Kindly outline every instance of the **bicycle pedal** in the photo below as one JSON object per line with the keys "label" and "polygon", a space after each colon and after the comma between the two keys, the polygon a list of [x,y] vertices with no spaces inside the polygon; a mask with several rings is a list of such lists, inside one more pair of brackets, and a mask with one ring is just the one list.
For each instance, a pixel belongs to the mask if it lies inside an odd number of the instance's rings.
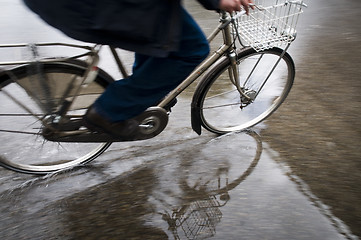
{"label": "bicycle pedal", "polygon": [[76,120],[78,121],[67,122],[69,123],[54,124],[50,124],[49,127],[45,127],[43,128],[43,132],[48,132],[46,133],[53,132],[64,132],[77,131],[83,126],[82,121],[83,120]]}
{"label": "bicycle pedal", "polygon": [[81,119],[78,119],[74,120],[70,120],[69,122],[57,124],[55,127],[57,130],[62,131],[75,131],[80,129],[83,125],[83,120]]}

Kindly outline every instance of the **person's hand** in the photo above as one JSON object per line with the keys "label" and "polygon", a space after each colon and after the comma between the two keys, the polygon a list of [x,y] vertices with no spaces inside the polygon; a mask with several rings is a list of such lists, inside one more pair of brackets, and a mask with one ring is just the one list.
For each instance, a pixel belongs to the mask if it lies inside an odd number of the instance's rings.
{"label": "person's hand", "polygon": [[231,13],[235,11],[240,11],[241,9],[241,7],[242,5],[247,14],[249,13],[249,8],[254,8],[248,4],[253,3],[253,0],[220,0],[220,4],[219,6],[220,10],[223,10],[228,12]]}

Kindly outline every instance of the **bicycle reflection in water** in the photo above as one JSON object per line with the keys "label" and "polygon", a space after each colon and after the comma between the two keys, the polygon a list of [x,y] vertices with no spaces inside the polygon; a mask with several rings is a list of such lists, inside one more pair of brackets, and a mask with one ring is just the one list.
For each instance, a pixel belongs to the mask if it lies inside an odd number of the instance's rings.
{"label": "bicycle reflection in water", "polygon": [[[245,136],[254,138],[255,143],[248,138],[245,142],[241,141],[242,145],[246,142],[245,151],[241,152],[239,163],[229,162],[220,165],[220,161],[227,160],[223,153],[236,154],[233,150],[238,148],[239,153],[240,144],[229,144],[229,141],[220,141],[214,140],[208,143],[205,150],[208,156],[210,149],[214,153],[221,150],[223,158],[215,161],[217,154],[211,154],[213,161],[219,167],[211,168],[203,165],[208,161],[207,156],[204,161],[196,160],[192,159],[192,162],[186,160],[181,164],[188,167],[176,169],[184,169],[177,175],[181,176],[178,184],[181,195],[174,190],[174,186],[170,186],[171,190],[167,189],[166,196],[160,193],[156,200],[166,207],[167,210],[158,212],[168,224],[168,229],[176,239],[203,239],[211,237],[216,234],[216,227],[221,221],[223,215],[220,208],[225,206],[230,199],[229,191],[235,188],[251,174],[258,163],[262,152],[262,143],[257,133],[249,131]],[[169,202],[171,196],[175,196],[177,202],[176,206]],[[225,138],[234,135],[240,135],[236,133],[220,137]]]}
{"label": "bicycle reflection in water", "polygon": [[[0,229],[2,236],[12,236],[11,239],[18,239],[25,234],[32,239],[56,239],[61,236],[65,239],[203,239],[216,235],[216,227],[222,225],[221,221],[227,223],[229,209],[235,204],[238,210],[241,204],[230,197],[239,195],[241,183],[249,177],[259,162],[262,150],[262,143],[259,136],[254,131],[224,135],[207,142],[187,140],[187,144],[194,143],[191,151],[185,152],[180,148],[175,148],[162,158],[144,165],[119,177],[72,194],[66,198],[69,186],[64,180],[71,178],[71,183],[83,179],[85,172],[55,175],[35,182],[31,185],[22,188],[2,198],[3,225]],[[88,172],[107,173],[109,162],[99,166],[93,166]],[[50,231],[44,231],[38,226],[58,226]],[[15,228],[9,228],[9,222],[23,222]],[[43,206],[37,211],[28,211],[35,206]],[[149,154],[146,150],[143,155],[139,154],[139,158]],[[39,195],[39,191],[43,191],[46,186],[47,191]],[[162,146],[159,151],[165,152]],[[18,199],[15,205],[13,199]]]}

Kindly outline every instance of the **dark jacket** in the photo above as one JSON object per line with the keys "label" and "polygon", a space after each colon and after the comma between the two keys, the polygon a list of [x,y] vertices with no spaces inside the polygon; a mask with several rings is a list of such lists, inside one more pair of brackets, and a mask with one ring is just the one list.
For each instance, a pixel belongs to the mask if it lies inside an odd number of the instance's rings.
{"label": "dark jacket", "polygon": [[[83,41],[88,42],[110,45],[143,54],[160,57],[164,57],[173,51],[177,51],[179,43],[181,27],[180,22],[181,0],[53,0],[24,0],[25,4],[45,21],[50,25],[60,30],[72,38]],[[197,0],[206,8],[212,10],[217,10],[220,0]]]}

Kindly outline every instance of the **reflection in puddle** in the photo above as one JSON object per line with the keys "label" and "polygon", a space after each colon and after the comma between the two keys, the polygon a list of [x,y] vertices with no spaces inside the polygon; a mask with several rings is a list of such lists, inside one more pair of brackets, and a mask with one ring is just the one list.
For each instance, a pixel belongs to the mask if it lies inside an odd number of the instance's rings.
{"label": "reflection in puddle", "polygon": [[[295,180],[296,176],[288,175],[287,168],[273,161],[278,155],[262,143],[257,135],[251,132],[226,135],[206,142],[197,141],[184,153],[185,145],[169,146],[166,155],[162,146],[138,154],[137,158],[154,158],[117,177],[99,181],[109,169],[96,167],[87,171],[80,170],[56,176],[40,179],[2,198],[2,205],[1,209],[2,219],[1,235],[11,239],[27,236],[35,238],[90,239],[203,239],[208,238],[225,239],[268,239],[356,239],[339,220],[333,217],[331,213],[325,214],[325,210],[315,196],[311,196],[305,185]],[[163,152],[162,159],[157,157]],[[72,191],[70,195],[69,186]]]}
{"label": "reflection in puddle", "polygon": [[[250,175],[256,166],[260,158],[262,150],[262,143],[259,138],[255,133],[251,132],[248,135],[230,134],[213,140],[204,145],[202,149],[196,153],[192,153],[192,158],[183,158],[175,169],[167,168],[162,174],[157,188],[152,193],[151,201],[164,221],[168,223],[168,235],[173,235],[175,239],[203,239],[215,236],[217,226],[223,217],[222,208],[227,204],[231,197],[229,193]],[[232,141],[237,140],[233,144],[229,144],[229,137]],[[174,185],[169,184],[170,177]]]}

